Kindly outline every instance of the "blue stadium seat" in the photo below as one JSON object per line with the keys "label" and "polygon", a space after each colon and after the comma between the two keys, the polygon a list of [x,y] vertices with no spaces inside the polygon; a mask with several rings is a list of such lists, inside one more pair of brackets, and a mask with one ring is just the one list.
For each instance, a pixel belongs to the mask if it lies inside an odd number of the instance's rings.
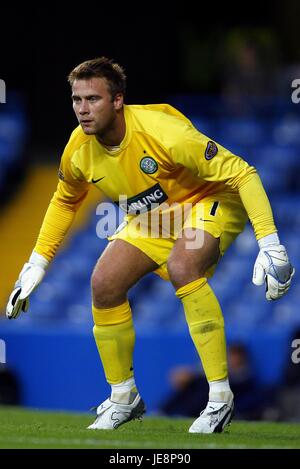
{"label": "blue stadium seat", "polygon": [[215,121],[211,119],[207,119],[196,116],[190,118],[190,119],[195,127],[203,134],[215,140],[215,135],[217,130],[216,127],[216,121]]}
{"label": "blue stadium seat", "polygon": [[294,328],[300,326],[299,306],[300,294],[297,297],[289,292],[287,298],[282,298],[281,301],[274,304],[272,317],[269,322],[273,323],[273,326],[279,329],[288,325]]}
{"label": "blue stadium seat", "polygon": [[300,144],[300,116],[290,115],[292,114],[286,114],[281,118],[277,119],[273,122],[272,135],[275,144]]}
{"label": "blue stadium seat", "polygon": [[227,141],[233,144],[257,146],[263,142],[266,138],[266,126],[264,121],[259,121],[258,119],[238,118],[221,118],[218,122],[218,137],[222,145],[222,141]]}
{"label": "blue stadium seat", "polygon": [[28,125],[25,112],[24,105],[22,98],[15,93],[12,92],[7,95],[7,103],[0,105],[0,165],[1,169],[0,178],[0,189],[4,189],[5,179],[6,175],[16,167],[16,163],[20,163],[21,158],[24,156],[24,149],[27,142]]}
{"label": "blue stadium seat", "polygon": [[261,179],[265,189],[269,193],[283,193],[288,191],[291,179],[289,171],[281,170],[280,172],[277,167],[273,167],[270,165],[262,164],[262,162],[258,162],[256,166],[257,171]]}
{"label": "blue stadium seat", "polygon": [[265,142],[264,144],[258,145],[254,153],[257,164],[265,166],[269,168],[275,168],[278,170],[288,171],[292,167],[299,164],[299,152],[298,148],[293,145],[283,145],[275,144],[271,142]]}

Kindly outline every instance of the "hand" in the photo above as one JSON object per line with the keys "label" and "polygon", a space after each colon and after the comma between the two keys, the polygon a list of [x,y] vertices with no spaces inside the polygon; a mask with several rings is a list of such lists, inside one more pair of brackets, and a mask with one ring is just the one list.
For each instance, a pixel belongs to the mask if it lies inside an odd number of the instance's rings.
{"label": "hand", "polygon": [[8,319],[16,319],[22,311],[26,312],[29,307],[29,296],[42,280],[45,274],[48,261],[42,256],[34,252],[33,252],[28,263],[25,263],[8,301],[6,309],[6,315]]}
{"label": "hand", "polygon": [[267,245],[261,248],[256,260],[253,272],[253,283],[258,286],[263,284],[265,281],[266,287],[266,296],[267,300],[276,300],[283,296],[289,289],[293,275],[294,275],[295,271],[290,262],[285,247],[282,245],[278,244],[276,245]]}

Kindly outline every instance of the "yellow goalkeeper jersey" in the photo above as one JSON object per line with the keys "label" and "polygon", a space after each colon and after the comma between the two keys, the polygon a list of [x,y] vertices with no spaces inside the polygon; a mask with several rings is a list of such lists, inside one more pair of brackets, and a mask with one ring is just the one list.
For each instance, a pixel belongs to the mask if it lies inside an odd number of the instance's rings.
{"label": "yellow goalkeeper jersey", "polygon": [[124,112],[126,127],[126,134],[119,147],[109,148],[102,145],[94,135],[86,135],[79,125],[73,132],[63,154],[60,165],[58,186],[45,217],[35,250],[49,259],[53,256],[71,222],[76,211],[91,185],[95,185],[113,201],[119,203],[121,195],[121,206],[130,216],[151,209],[152,204],[168,204],[189,202],[193,204],[205,197],[220,192],[229,192],[234,197],[241,197],[258,239],[276,230],[267,197],[254,168],[245,161],[198,131],[184,115],[170,105],[164,104],[152,105],[124,105]]}

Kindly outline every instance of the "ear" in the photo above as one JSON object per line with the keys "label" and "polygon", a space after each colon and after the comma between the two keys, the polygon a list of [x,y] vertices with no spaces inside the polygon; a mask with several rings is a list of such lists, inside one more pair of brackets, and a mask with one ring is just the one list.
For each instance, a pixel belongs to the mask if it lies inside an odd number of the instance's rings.
{"label": "ear", "polygon": [[114,100],[114,104],[115,110],[119,110],[122,109],[124,101],[124,99],[123,94],[119,93],[117,95],[116,93]]}

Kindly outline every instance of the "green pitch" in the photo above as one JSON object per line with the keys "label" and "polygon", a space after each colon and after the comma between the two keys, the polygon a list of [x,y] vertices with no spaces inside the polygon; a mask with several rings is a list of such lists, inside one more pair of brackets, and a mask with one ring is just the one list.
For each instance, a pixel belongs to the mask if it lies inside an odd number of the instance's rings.
{"label": "green pitch", "polygon": [[167,449],[178,448],[182,449],[221,448],[237,449],[254,448],[300,448],[300,424],[275,423],[267,422],[245,422],[235,421],[223,434],[203,435],[188,434],[188,429],[193,419],[176,419],[153,417],[144,417],[143,421],[132,421],[114,431],[100,431],[86,430],[87,426],[93,421],[94,415],[30,411],[17,408],[0,407],[0,448],[93,448],[127,449],[125,448],[154,449],[163,448]]}

